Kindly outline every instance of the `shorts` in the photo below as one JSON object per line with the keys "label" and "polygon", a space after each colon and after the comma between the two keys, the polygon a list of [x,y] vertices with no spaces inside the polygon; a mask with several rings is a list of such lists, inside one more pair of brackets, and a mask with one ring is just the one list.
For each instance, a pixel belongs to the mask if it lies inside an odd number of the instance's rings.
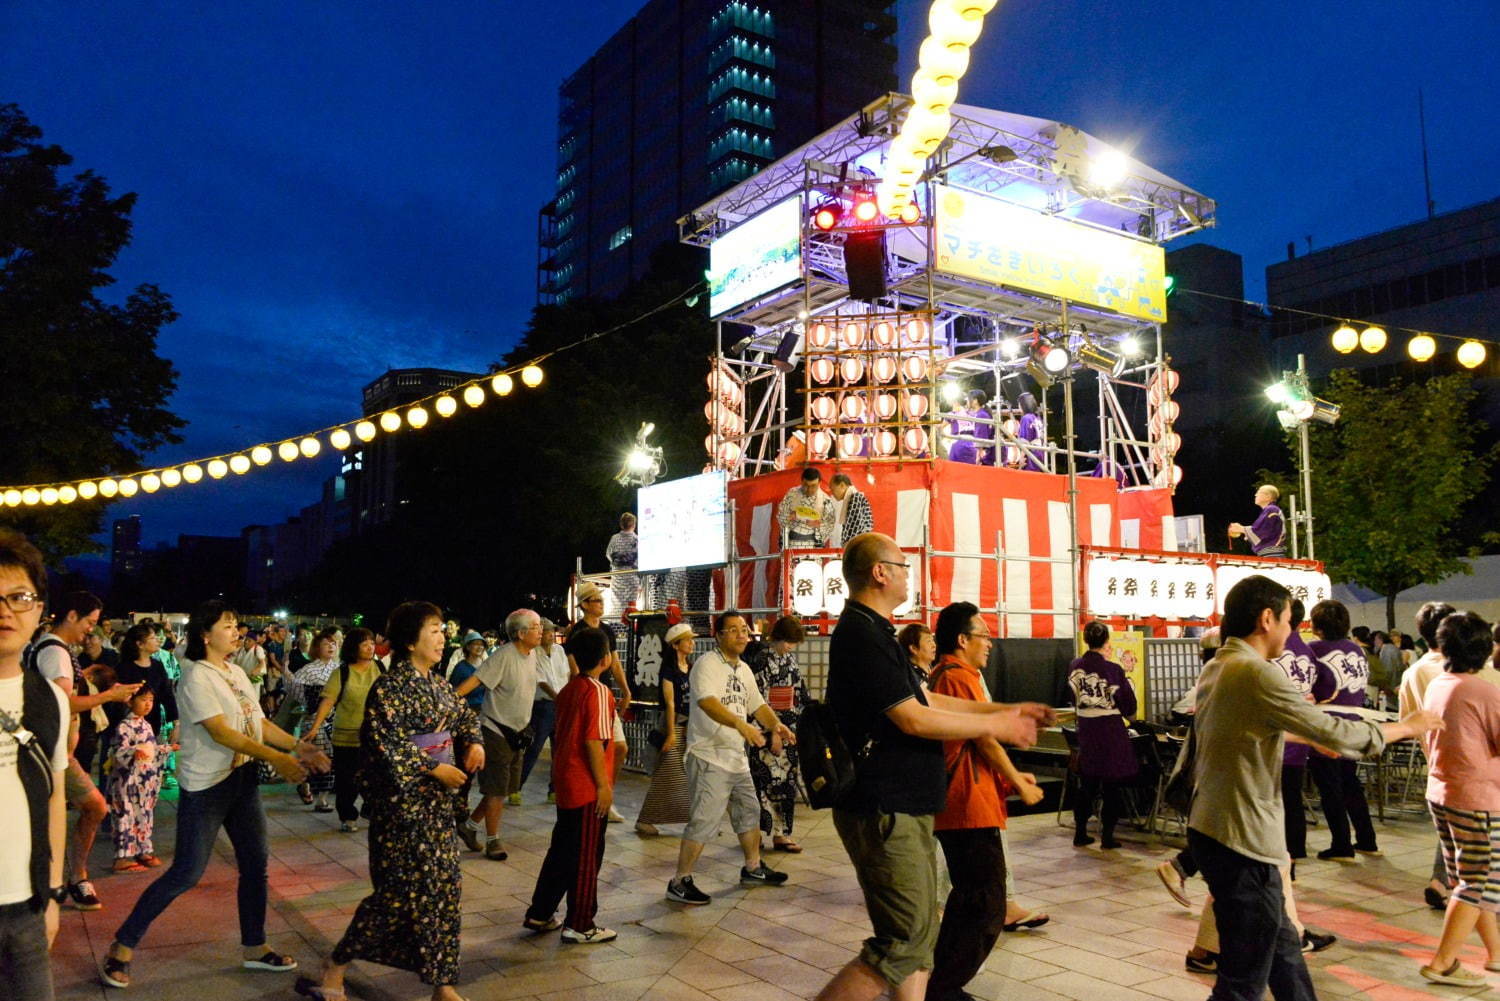
{"label": "shorts", "polygon": [[484,743],[485,763],[478,776],[481,795],[486,796],[506,796],[520,791],[524,750],[513,750],[505,736],[484,725],[481,729]]}
{"label": "shorts", "polygon": [[80,805],[80,802],[98,794],[97,788],[86,770],[75,756],[70,755],[65,773],[65,797],[67,804]]}
{"label": "shorts", "polygon": [[1448,877],[1455,885],[1453,896],[1457,899],[1489,913],[1500,913],[1500,814],[1483,811],[1470,811],[1447,807],[1429,800],[1428,804],[1439,839],[1441,852]]}
{"label": "shorts", "polygon": [[683,759],[688,780],[689,812],[690,818],[682,836],[684,840],[706,843],[716,835],[727,806],[735,835],[758,830],[760,821],[760,804],[750,771],[732,772],[709,763],[696,754],[686,754]]}
{"label": "shorts", "polygon": [[834,823],[854,867],[874,933],[864,943],[859,957],[895,988],[917,971],[932,969],[939,925],[937,917],[937,875],[933,816],[895,813],[857,813],[834,809]]}

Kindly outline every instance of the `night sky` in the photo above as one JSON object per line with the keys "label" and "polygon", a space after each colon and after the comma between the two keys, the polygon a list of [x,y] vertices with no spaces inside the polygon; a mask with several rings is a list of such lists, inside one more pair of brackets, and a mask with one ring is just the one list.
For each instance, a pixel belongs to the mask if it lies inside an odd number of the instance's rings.
{"label": "night sky", "polygon": [[[298,2],[81,4],[46,0],[8,0],[0,6],[0,101],[16,102],[46,134],[122,192],[138,192],[133,241],[114,269],[120,291],[149,280],[170,293],[183,318],[164,331],[159,348],[182,372],[172,407],[189,422],[184,442],[153,457],[163,463],[239,448],[356,416],[361,386],[392,365],[482,369],[513,345],[534,304],[536,209],[552,197],[557,85],[640,7],[637,0],[578,2]],[[1492,52],[1500,21],[1493,1],[1346,4],[1056,1],[1001,3],[990,16],[960,91],[960,102],[1064,121],[1112,142],[1220,203],[1220,227],[1198,238],[1244,255],[1250,298],[1264,294],[1263,267],[1284,257],[1287,241],[1322,247],[1420,218],[1424,212],[1416,91],[1425,90],[1433,195],[1440,213],[1500,195],[1500,64]],[[111,517],[140,513],[149,543],[180,533],[236,534],[244,524],[279,520],[312,501],[336,460],[327,457],[113,505]],[[902,0],[899,75],[907,88],[927,4]]]}

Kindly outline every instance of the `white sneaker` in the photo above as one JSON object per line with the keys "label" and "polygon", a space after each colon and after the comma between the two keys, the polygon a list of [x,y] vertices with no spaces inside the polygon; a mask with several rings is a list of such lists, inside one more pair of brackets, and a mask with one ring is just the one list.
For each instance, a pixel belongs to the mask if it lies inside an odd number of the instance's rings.
{"label": "white sneaker", "polygon": [[626,820],[612,805],[608,814],[608,823],[622,823]]}
{"label": "white sneaker", "polygon": [[617,938],[617,932],[601,926],[597,926],[586,932],[582,932],[566,927],[562,929],[561,937],[564,941],[577,944],[597,944],[607,942]]}

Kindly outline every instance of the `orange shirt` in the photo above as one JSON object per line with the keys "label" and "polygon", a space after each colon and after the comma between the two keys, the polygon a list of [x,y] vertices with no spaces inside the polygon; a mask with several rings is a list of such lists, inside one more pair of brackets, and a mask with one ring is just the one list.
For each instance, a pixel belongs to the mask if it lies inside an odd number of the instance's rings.
{"label": "orange shirt", "polygon": [[[1005,829],[1007,819],[1005,797],[1010,790],[1009,784],[980,755],[969,740],[943,742],[948,779],[946,807],[934,820],[935,830],[994,828]],[[930,688],[934,693],[975,701],[987,701],[979,671],[948,655],[940,659],[934,669],[945,667]]]}

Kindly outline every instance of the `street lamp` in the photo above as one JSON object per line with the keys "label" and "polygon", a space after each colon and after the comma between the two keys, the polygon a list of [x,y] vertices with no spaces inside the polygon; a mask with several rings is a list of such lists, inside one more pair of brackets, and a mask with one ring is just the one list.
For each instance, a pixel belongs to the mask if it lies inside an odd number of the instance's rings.
{"label": "street lamp", "polygon": [[1312,501],[1309,423],[1335,424],[1342,410],[1339,405],[1314,396],[1309,387],[1304,355],[1298,354],[1298,368],[1294,371],[1284,371],[1282,380],[1264,390],[1269,400],[1280,405],[1276,415],[1284,430],[1297,430],[1300,441],[1300,476],[1302,481],[1303,501],[1301,512],[1297,511],[1294,498],[1291,520],[1293,525],[1293,556],[1298,559],[1296,526],[1300,523],[1307,537],[1308,559],[1315,559]]}

